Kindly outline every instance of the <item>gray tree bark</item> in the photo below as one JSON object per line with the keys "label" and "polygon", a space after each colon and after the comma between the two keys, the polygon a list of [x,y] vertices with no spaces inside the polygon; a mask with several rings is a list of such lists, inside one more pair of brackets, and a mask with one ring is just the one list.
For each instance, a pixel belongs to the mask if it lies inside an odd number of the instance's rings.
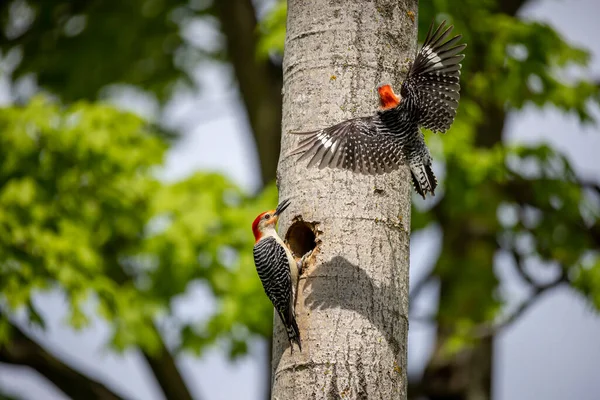
{"label": "gray tree bark", "polygon": [[316,248],[300,278],[296,311],[304,350],[291,353],[286,335],[279,321],[275,321],[272,364],[273,372],[272,399],[406,399],[409,251],[411,189],[408,169],[404,167],[393,173],[374,177],[355,174],[347,171],[307,169],[306,162],[297,163],[297,156],[285,156],[299,141],[287,132],[313,130],[353,117],[372,114],[378,106],[375,88],[379,82],[390,82],[398,89],[415,54],[416,45],[418,0],[310,0],[289,0],[286,43],[283,69],[284,81],[282,151],[278,168],[280,199],[290,198],[292,202],[281,218],[280,234],[288,240],[295,256],[299,257],[311,247],[311,229],[316,235]]}

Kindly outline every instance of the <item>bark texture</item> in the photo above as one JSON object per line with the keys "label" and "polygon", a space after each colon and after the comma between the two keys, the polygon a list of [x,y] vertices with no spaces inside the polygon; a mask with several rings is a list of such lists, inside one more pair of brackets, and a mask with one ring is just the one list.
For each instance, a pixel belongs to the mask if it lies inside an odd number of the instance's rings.
{"label": "bark texture", "polygon": [[394,173],[373,177],[338,170],[306,168],[306,164],[286,155],[299,141],[289,131],[305,131],[327,126],[352,117],[373,114],[378,105],[375,87],[382,82],[390,82],[398,89],[416,50],[418,0],[341,1],[327,0],[289,0],[286,43],[283,68],[284,84],[282,151],[278,171],[280,199],[290,198],[293,202],[281,217],[280,234],[288,239],[296,256],[301,257],[309,241],[301,225],[303,220],[316,234],[317,246],[300,279],[296,309],[304,350],[291,353],[286,335],[279,321],[275,321],[273,348],[273,399],[406,399],[410,208],[412,191],[408,169],[404,167]]}

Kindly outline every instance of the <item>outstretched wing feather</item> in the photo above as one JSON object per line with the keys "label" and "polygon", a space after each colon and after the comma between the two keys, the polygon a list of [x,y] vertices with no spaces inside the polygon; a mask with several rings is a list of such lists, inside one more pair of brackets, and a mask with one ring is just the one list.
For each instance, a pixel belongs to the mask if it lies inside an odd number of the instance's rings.
{"label": "outstretched wing feather", "polygon": [[372,117],[365,117],[348,120],[327,128],[310,132],[291,132],[303,136],[298,145],[289,155],[302,154],[298,161],[310,159],[308,166],[317,166],[321,169],[326,167],[344,169],[364,174],[375,175],[391,171],[398,168],[403,163],[402,150],[402,143],[396,136],[389,133],[376,115]]}
{"label": "outstretched wing feather", "polygon": [[447,27],[443,21],[434,31],[432,23],[429,29],[426,39],[413,64],[406,79],[403,84],[403,92],[408,96],[417,96],[417,99],[404,99],[401,104],[412,103],[418,104],[419,118],[418,122],[420,126],[438,132],[444,132],[449,129],[455,118],[460,98],[460,77],[461,61],[465,58],[462,52],[467,44],[457,44],[463,36],[458,35],[448,39],[454,26]]}

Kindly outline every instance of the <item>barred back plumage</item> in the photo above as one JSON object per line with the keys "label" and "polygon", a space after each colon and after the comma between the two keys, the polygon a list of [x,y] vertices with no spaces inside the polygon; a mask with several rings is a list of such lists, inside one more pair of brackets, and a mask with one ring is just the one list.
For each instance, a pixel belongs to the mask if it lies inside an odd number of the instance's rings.
{"label": "barred back plumage", "polygon": [[296,342],[301,350],[301,342],[299,329],[295,318],[294,299],[294,289],[288,259],[284,248],[272,237],[264,237],[257,242],[253,249],[254,262],[265,292],[272,303],[286,329],[289,340],[293,350],[292,342]]}
{"label": "barred back plumage", "polygon": [[308,167],[317,166],[321,169],[326,167],[350,170],[354,172],[372,175],[386,173],[396,169],[403,164],[407,164],[410,168],[415,189],[423,198],[428,193],[434,194],[437,183],[431,164],[431,157],[419,127],[442,133],[449,129],[455,118],[460,97],[460,63],[464,56],[461,52],[465,49],[466,44],[457,44],[461,38],[460,34],[448,40],[453,27],[445,28],[445,21],[434,31],[432,23],[425,40],[401,87],[401,98],[398,106],[380,110],[373,116],[354,118],[323,129],[309,132],[293,132],[291,133],[304,136],[290,155],[302,154],[298,161],[309,159]]}

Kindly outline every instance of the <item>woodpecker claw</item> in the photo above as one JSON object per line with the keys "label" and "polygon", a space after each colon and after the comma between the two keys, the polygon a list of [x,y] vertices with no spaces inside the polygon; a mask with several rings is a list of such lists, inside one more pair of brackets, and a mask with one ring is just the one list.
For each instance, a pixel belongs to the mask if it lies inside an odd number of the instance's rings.
{"label": "woodpecker claw", "polygon": [[304,264],[308,258],[312,255],[313,250],[310,250],[310,251],[304,254],[297,264],[299,274],[302,274],[303,270]]}

